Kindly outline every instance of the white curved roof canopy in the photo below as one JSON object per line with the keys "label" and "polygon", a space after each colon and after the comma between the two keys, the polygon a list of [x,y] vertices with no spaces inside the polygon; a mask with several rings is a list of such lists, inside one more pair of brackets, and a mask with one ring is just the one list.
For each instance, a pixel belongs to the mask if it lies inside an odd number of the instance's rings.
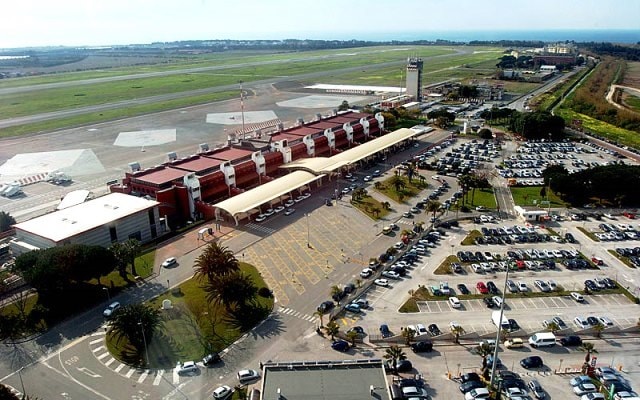
{"label": "white curved roof canopy", "polygon": [[289,193],[332,172],[377,153],[389,147],[415,136],[417,132],[408,128],[403,128],[330,157],[318,157],[301,159],[282,166],[279,168],[293,169],[294,171],[287,175],[230,198],[214,205],[216,208],[224,210],[237,220],[237,214],[246,213],[278,197]]}
{"label": "white curved roof canopy", "polygon": [[235,218],[235,216],[241,213],[246,213],[269,201],[277,198],[318,179],[324,175],[317,176],[312,173],[304,171],[294,171],[285,176],[259,186],[248,191],[237,195],[214,205],[216,207],[225,211]]}

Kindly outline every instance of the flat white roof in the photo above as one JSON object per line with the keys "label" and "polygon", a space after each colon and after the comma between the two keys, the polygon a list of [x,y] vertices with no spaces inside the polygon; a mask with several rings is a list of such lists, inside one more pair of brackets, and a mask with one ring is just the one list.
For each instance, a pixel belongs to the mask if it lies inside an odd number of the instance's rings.
{"label": "flat white roof", "polygon": [[385,92],[392,92],[398,93],[405,92],[407,89],[399,87],[379,86],[355,85],[324,84],[315,84],[310,86],[306,86],[305,88],[313,89],[328,90],[343,90],[362,91]]}
{"label": "flat white roof", "polygon": [[14,225],[16,229],[31,233],[48,239],[55,242],[59,242],[82,233],[141,211],[157,206],[158,202],[120,193],[112,193],[101,197],[57,211]]}
{"label": "flat white roof", "polygon": [[82,189],[80,190],[76,190],[68,193],[62,200],[56,209],[60,210],[80,204],[86,201],[90,197],[91,191]]}

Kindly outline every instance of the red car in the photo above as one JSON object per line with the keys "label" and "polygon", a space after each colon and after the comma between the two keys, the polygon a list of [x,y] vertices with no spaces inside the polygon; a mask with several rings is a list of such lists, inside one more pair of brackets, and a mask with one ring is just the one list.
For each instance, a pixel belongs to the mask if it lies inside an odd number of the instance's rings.
{"label": "red car", "polygon": [[478,291],[482,294],[486,294],[490,292],[489,291],[487,287],[484,283],[485,282],[478,282],[476,286],[476,287]]}

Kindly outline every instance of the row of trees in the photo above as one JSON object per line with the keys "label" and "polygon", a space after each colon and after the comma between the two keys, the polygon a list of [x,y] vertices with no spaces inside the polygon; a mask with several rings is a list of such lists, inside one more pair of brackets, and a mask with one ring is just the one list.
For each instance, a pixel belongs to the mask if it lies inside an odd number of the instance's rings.
{"label": "row of trees", "polygon": [[577,112],[625,129],[632,130],[636,132],[640,132],[640,117],[635,113],[631,111],[619,109],[606,101],[606,96],[611,84],[620,82],[624,75],[625,64],[624,61],[607,57],[600,62],[588,78],[585,83],[580,86],[576,89],[574,94],[563,106],[571,109]]}
{"label": "row of trees", "polygon": [[525,138],[530,140],[543,139],[552,139],[557,140],[564,137],[564,132],[565,122],[561,117],[555,116],[546,111],[526,112],[520,112],[516,110],[507,108],[492,108],[483,111],[480,115],[481,118],[488,120],[492,124],[506,125],[508,129],[519,134]]}
{"label": "row of trees", "polygon": [[544,182],[555,193],[569,203],[581,206],[586,203],[595,203],[617,207],[634,206],[640,203],[640,194],[636,188],[640,185],[640,166],[615,164],[617,165],[597,166],[569,174],[564,166],[554,165],[547,168],[543,171]]}

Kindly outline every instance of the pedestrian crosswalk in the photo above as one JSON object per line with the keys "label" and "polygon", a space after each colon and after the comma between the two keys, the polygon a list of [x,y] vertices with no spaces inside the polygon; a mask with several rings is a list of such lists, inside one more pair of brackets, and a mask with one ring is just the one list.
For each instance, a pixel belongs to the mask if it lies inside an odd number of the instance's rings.
{"label": "pedestrian crosswalk", "polygon": [[278,312],[282,314],[288,315],[307,321],[311,323],[315,323],[319,320],[318,319],[317,317],[299,312],[290,308],[284,307],[282,307],[282,306],[278,308]]}
{"label": "pedestrian crosswalk", "polygon": [[106,333],[103,329],[90,334],[92,339],[88,342],[92,352],[97,360],[112,371],[128,379],[134,379],[137,383],[141,384],[149,380],[153,386],[159,386],[164,375],[173,375],[173,380],[174,384],[179,384],[179,376],[173,369],[165,370],[150,370],[131,367],[113,358],[104,343]]}
{"label": "pedestrian crosswalk", "polygon": [[258,231],[263,233],[270,234],[276,232],[276,229],[271,228],[254,223],[249,223],[245,225],[245,226],[250,229]]}

